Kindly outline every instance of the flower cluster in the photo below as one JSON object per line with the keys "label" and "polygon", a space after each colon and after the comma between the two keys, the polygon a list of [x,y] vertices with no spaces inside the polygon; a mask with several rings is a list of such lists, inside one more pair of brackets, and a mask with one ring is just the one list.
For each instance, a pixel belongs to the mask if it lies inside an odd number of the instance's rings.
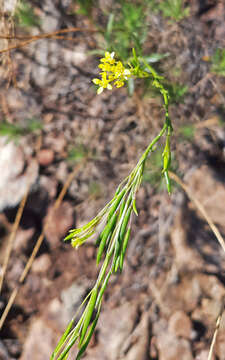
{"label": "flower cluster", "polygon": [[122,62],[114,59],[114,52],[110,53],[106,52],[104,58],[100,59],[101,65],[100,63],[99,67],[102,71],[101,73],[100,71],[101,79],[96,78],[92,80],[94,84],[98,85],[99,87],[96,94],[100,94],[106,88],[110,90],[112,89],[112,85],[116,86],[118,88],[123,86],[124,85],[124,81],[128,79],[131,75],[131,71],[123,66]]}

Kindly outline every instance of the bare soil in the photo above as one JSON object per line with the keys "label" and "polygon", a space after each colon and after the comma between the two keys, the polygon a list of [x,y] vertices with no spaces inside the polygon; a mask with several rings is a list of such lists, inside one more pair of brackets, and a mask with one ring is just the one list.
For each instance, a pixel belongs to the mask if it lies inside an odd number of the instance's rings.
{"label": "bare soil", "polygon": [[[25,282],[21,285],[13,306],[0,333],[0,360],[48,360],[61,334],[96,279],[95,246],[90,242],[76,251],[62,241],[68,230],[89,221],[113,195],[118,184],[133,168],[145,148],[163,124],[163,111],[159,97],[142,96],[142,84],[137,87],[133,97],[128,97],[126,87],[97,96],[91,81],[97,74],[98,59],[87,52],[98,47],[99,34],[87,32],[68,34],[73,40],[46,39],[37,41],[25,47],[12,51],[10,57],[4,56],[0,70],[1,76],[1,119],[25,127],[28,119],[39,119],[43,128],[35,133],[26,134],[15,143],[0,138],[0,168],[1,172],[0,187],[0,263],[3,263],[9,237],[20,201],[30,182],[31,188],[14,244],[0,299],[0,311],[4,310],[10,295],[16,286],[28,258],[50,214],[51,219],[43,242]],[[122,360],[179,360],[206,360],[225,290],[225,256],[210,228],[181,189],[174,184],[173,194],[169,197],[164,186],[158,187],[160,180],[151,182],[151,161],[146,168],[146,178],[139,192],[137,204],[139,215],[133,222],[132,233],[123,273],[114,277],[107,289],[97,330],[84,359]],[[171,103],[170,113],[174,129],[172,144],[174,157],[173,166],[205,208],[224,236],[225,234],[225,128],[220,120],[224,121],[225,79],[210,72],[210,57],[218,47],[225,47],[225,6],[223,1],[189,1],[190,16],[177,23],[172,23],[158,14],[149,14],[150,25],[145,52],[169,53],[168,58],[160,63],[160,69],[170,82],[176,80],[175,70],[179,70],[179,81],[188,86],[188,90],[182,102]],[[49,32],[70,27],[95,28],[85,16],[71,13],[72,1],[45,1],[31,1],[43,21],[39,29],[34,29],[32,33]],[[71,149],[78,151],[82,148],[89,153],[91,159],[80,167],[59,208],[54,212],[53,204],[77,163],[68,160]],[[215,359],[225,359],[225,316],[222,321],[215,349]],[[192,124],[196,131],[191,138],[183,137],[181,127]],[[92,15],[95,20],[103,15],[95,8]],[[108,1],[99,1],[101,6],[109,6]],[[2,39],[1,49],[6,46]]]}

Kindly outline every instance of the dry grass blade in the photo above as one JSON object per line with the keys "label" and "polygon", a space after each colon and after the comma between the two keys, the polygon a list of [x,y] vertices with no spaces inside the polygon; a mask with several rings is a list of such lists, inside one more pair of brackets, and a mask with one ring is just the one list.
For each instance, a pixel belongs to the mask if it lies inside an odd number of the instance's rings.
{"label": "dry grass blade", "polygon": [[22,41],[19,43],[12,45],[7,48],[0,50],[0,54],[8,52],[12,50],[24,47],[35,41],[43,39],[54,38],[60,34],[63,34],[73,32],[94,32],[97,30],[91,29],[84,29],[73,27],[75,28],[64,29],[49,33],[41,34],[34,36],[31,37],[24,41]]}
{"label": "dry grass blade", "polygon": [[207,360],[212,360],[213,358],[213,354],[216,341],[216,340],[220,326],[224,309],[225,301],[225,297],[223,297],[222,300],[221,306],[219,314],[217,318],[215,331],[214,332],[213,337],[210,348]]}
{"label": "dry grass blade", "polygon": [[203,206],[196,198],[186,184],[182,182],[182,181],[177,175],[172,172],[169,172],[169,175],[175,182],[181,186],[188,196],[193,203],[199,211],[203,216],[207,222],[212,231],[216,237],[224,252],[225,252],[225,243],[223,238],[219,230],[216,225],[215,225]]}
{"label": "dry grass blade", "polygon": [[[21,275],[19,279],[19,285],[22,285],[32,265],[38,251],[39,250],[44,238],[44,235],[45,231],[48,227],[51,218],[48,218],[46,223],[35,245],[31,254]],[[57,209],[60,205],[73,179],[76,174],[83,165],[86,160],[85,158],[84,160],[75,167],[73,171],[68,178],[54,204],[54,209]],[[0,319],[0,331],[3,326],[9,312],[14,302],[19,290],[19,287],[16,287],[13,291],[6,306],[2,315]]]}
{"label": "dry grass blade", "polygon": [[2,288],[4,279],[7,269],[11,253],[13,246],[13,244],[18,228],[23,212],[27,199],[30,187],[29,185],[27,188],[27,190],[21,202],[17,212],[16,217],[14,222],[12,231],[10,234],[8,242],[2,270],[2,272],[0,275],[0,294]]}

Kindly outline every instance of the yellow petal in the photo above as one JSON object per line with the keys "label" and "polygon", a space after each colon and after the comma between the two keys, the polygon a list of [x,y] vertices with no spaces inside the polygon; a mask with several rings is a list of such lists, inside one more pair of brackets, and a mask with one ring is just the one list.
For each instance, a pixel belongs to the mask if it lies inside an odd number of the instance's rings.
{"label": "yellow petal", "polygon": [[100,81],[100,79],[94,78],[92,81],[94,84],[99,85]]}
{"label": "yellow petal", "polygon": [[99,87],[97,91],[97,93],[98,95],[102,93],[103,91],[103,87]]}

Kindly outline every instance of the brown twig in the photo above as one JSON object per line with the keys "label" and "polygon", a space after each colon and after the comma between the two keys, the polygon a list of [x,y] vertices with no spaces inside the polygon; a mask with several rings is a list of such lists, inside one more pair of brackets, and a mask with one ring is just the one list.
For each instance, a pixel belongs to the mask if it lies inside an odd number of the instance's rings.
{"label": "brown twig", "polygon": [[0,54],[3,53],[8,52],[12,50],[24,47],[35,41],[43,39],[52,38],[60,34],[70,33],[71,32],[96,32],[96,30],[94,29],[83,29],[75,27],[74,28],[64,29],[59,30],[54,32],[36,35],[29,38],[25,41],[21,41],[20,43],[12,45],[7,48],[0,50]]}
{"label": "brown twig", "polygon": [[217,317],[215,330],[213,336],[213,337],[210,348],[207,360],[212,360],[214,349],[216,341],[216,340],[220,326],[223,314],[225,302],[225,297],[223,297],[222,300],[221,306],[218,317]]}
{"label": "brown twig", "polygon": [[4,257],[3,267],[2,268],[2,272],[0,275],[0,294],[2,288],[4,279],[7,269],[10,257],[12,251],[13,245],[18,228],[23,212],[27,199],[30,187],[29,185],[27,188],[27,190],[21,202],[17,212],[16,216],[11,233],[10,234],[9,239],[7,245],[6,253]]}
{"label": "brown twig", "polygon": [[[46,223],[35,245],[31,254],[21,275],[19,279],[19,286],[16,287],[11,294],[11,295],[0,319],[0,331],[3,326],[9,312],[19,291],[20,287],[24,281],[31,267],[39,249],[43,241],[45,232],[48,227],[49,223],[50,223],[51,217],[48,217]],[[76,166],[73,171],[68,178],[54,204],[54,210],[56,210],[60,205],[73,179],[75,175],[84,164],[85,163],[87,159],[86,158]]]}
{"label": "brown twig", "polygon": [[193,194],[189,187],[175,174],[173,172],[169,172],[169,175],[171,179],[172,179],[183,188],[183,189],[199,211],[203,216],[207,222],[212,231],[216,237],[224,252],[225,252],[225,243],[223,238],[219,230],[216,225],[215,225],[203,206],[196,198]]}

